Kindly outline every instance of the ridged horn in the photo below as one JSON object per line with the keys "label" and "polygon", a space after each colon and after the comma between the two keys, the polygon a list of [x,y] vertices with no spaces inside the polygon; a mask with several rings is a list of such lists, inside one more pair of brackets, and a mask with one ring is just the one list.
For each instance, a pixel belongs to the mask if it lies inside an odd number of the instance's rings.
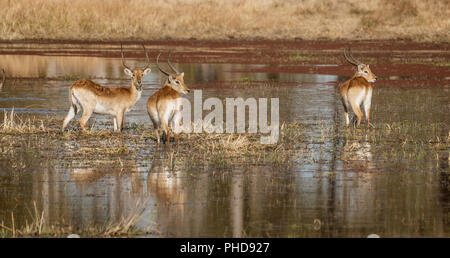
{"label": "ridged horn", "polygon": [[[351,49],[349,47],[345,49],[344,50],[344,56],[347,61],[351,64],[357,66],[363,63],[353,57],[351,53]],[[347,49],[349,54],[348,56],[347,54]]]}
{"label": "ridged horn", "polygon": [[124,60],[123,47],[121,42],[121,51],[122,63],[124,67],[130,70],[131,70],[128,66],[127,67]]}
{"label": "ridged horn", "polygon": [[144,71],[148,68],[150,64],[150,60],[148,54],[148,53],[145,48],[144,44],[142,44],[142,46],[144,50],[147,60],[147,64],[142,70]]}
{"label": "ridged horn", "polygon": [[177,74],[179,74],[179,73],[171,63],[170,60],[170,50],[167,55],[167,61],[170,68]]}
{"label": "ridged horn", "polygon": [[162,53],[161,51],[157,57],[157,61],[156,59],[157,66],[160,71],[167,76],[171,75],[170,74],[162,69],[159,64],[159,58]]}

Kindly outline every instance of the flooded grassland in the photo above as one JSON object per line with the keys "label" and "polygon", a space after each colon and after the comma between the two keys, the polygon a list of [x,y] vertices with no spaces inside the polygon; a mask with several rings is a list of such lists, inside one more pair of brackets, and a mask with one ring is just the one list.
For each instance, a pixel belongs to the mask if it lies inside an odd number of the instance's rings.
{"label": "flooded grassland", "polygon": [[[215,237],[365,237],[372,233],[385,237],[450,237],[450,115],[450,51],[448,45],[412,44],[397,42],[225,42],[175,41],[145,43],[152,61],[150,74],[145,77],[142,97],[125,117],[123,133],[113,133],[112,117],[94,114],[89,121],[89,133],[81,133],[78,114],[65,132],[61,131],[62,121],[69,108],[68,88],[77,78],[90,78],[98,83],[113,87],[130,85],[120,61],[120,45],[103,43],[44,42],[40,44],[18,42],[0,44],[0,65],[7,70],[7,80],[0,94],[0,236],[65,236],[71,232],[86,236]],[[280,137],[276,144],[260,144],[261,134],[213,134],[201,133],[181,134],[179,145],[158,145],[145,105],[149,96],[158,90],[164,78],[158,71],[154,59],[158,53],[169,49],[173,52],[171,59],[177,68],[185,73],[185,82],[191,90],[201,90],[203,99],[214,97],[223,101],[227,98],[279,98]],[[371,129],[363,122],[361,128],[346,128],[337,86],[353,74],[352,67],[343,60],[342,49],[351,44],[355,57],[367,63],[378,77],[372,98],[371,121],[376,127]],[[131,42],[124,47],[128,66],[146,63],[140,45]],[[192,91],[185,98],[193,102]]]}

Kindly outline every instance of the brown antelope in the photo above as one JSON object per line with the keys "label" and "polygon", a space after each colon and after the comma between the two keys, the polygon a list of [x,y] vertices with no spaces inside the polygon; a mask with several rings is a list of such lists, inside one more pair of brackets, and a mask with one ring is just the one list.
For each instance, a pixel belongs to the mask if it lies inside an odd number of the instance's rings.
{"label": "brown antelope", "polygon": [[143,76],[151,72],[151,69],[148,67],[150,63],[147,51],[146,51],[144,46],[143,46],[147,59],[147,65],[141,69],[131,69],[125,65],[123,49],[121,44],[121,49],[122,63],[126,74],[131,77],[131,85],[127,88],[112,88],[104,87],[89,80],[85,79],[78,80],[70,86],[69,95],[71,106],[69,111],[63,122],[63,131],[67,125],[79,111],[81,106],[83,110],[83,114],[80,120],[80,125],[83,131],[86,131],[86,124],[92,113],[114,115],[114,131],[122,131],[124,113],[132,109],[141,96],[142,90],[142,84]]}
{"label": "brown antelope", "polygon": [[[190,91],[184,82],[184,74],[177,71],[170,62],[169,58],[170,56],[170,52],[167,56],[167,61],[169,66],[176,74],[171,74],[163,70],[159,65],[159,61],[160,53],[157,58],[157,65],[160,71],[169,78],[165,81],[163,87],[161,88],[151,96],[149,98],[147,102],[147,110],[151,120],[152,120],[156,135],[158,144],[160,143],[159,128],[161,127],[163,131],[163,141],[165,144],[167,139],[170,143],[170,129],[172,129],[174,133],[174,139],[177,144],[178,142],[177,130],[181,117],[180,109],[182,100],[181,94],[186,94]],[[171,128],[168,128],[170,124]]]}
{"label": "brown antelope", "polygon": [[2,69],[2,80],[0,84],[0,90],[1,90],[3,86],[6,79],[6,73],[4,69]]}
{"label": "brown antelope", "polygon": [[346,52],[348,49],[344,49],[344,55],[345,59],[351,64],[357,67],[357,70],[353,77],[345,82],[340,86],[340,93],[342,101],[344,108],[344,113],[346,121],[346,125],[348,126],[350,121],[349,122],[348,109],[351,107],[357,118],[357,128],[360,124],[363,116],[360,106],[364,103],[364,108],[366,115],[366,119],[369,126],[373,126],[370,122],[370,112],[372,93],[372,87],[371,83],[375,82],[377,78],[371,71],[368,65],[362,63],[354,58],[351,54],[351,50],[348,48],[349,54],[348,56]]}

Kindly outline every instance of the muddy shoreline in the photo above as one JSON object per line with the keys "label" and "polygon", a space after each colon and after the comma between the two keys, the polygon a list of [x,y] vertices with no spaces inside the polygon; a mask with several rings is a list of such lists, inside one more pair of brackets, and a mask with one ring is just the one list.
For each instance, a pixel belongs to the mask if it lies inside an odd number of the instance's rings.
{"label": "muddy shoreline", "polygon": [[[160,52],[172,51],[171,60],[176,63],[229,64],[260,64],[266,66],[257,68],[245,69],[231,66],[230,70],[234,72],[253,73],[277,73],[326,74],[342,76],[351,76],[352,68],[348,65],[343,57],[342,52],[345,47],[351,47],[355,56],[364,62],[370,63],[381,79],[392,79],[396,77],[412,77],[419,80],[430,80],[443,79],[447,81],[450,76],[450,43],[417,43],[405,41],[334,41],[324,40],[308,41],[300,40],[282,41],[278,40],[270,41],[216,41],[194,40],[138,41],[129,40],[123,42],[127,58],[143,58],[141,44],[145,44],[152,63]],[[20,40],[18,41],[0,41],[0,55],[54,56],[94,57],[105,58],[120,58],[120,41],[32,40]]]}
{"label": "muddy shoreline", "polygon": [[[215,55],[225,58],[222,62],[230,63],[265,63],[269,60],[283,55],[263,55],[269,52],[280,52],[288,50],[305,50],[312,51],[311,55],[320,54],[313,51],[321,50],[320,57],[334,56],[335,53],[340,53],[346,47],[351,46],[355,53],[362,51],[373,57],[390,57],[384,52],[393,51],[407,51],[417,56],[430,56],[450,57],[450,43],[421,43],[399,40],[370,40],[352,41],[342,40],[338,41],[328,40],[315,40],[311,41],[303,40],[250,40],[246,41],[238,40],[166,40],[144,41],[133,40],[115,41],[53,40],[13,40],[11,41],[0,41],[0,54],[31,55],[72,55],[106,57],[120,57],[120,46],[122,42],[125,48],[132,46],[140,49],[140,45],[144,44],[153,58],[161,51],[171,49],[173,50],[173,58],[179,61],[201,62],[208,61],[201,57],[209,52],[205,49],[211,49]],[[134,52],[129,52],[128,57],[140,57],[142,53]],[[234,59],[248,55],[248,59]],[[204,51],[192,51],[191,49],[200,48]],[[283,63],[272,60],[268,63]],[[32,48],[33,44],[40,48]]]}

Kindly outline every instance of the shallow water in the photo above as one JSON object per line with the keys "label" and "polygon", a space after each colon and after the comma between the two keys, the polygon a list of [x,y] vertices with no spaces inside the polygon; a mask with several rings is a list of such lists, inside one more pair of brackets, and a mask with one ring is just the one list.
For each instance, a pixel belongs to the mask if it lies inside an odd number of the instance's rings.
{"label": "shallow water", "polygon": [[[306,134],[309,140],[297,150],[308,149],[308,155],[298,155],[290,167],[276,167],[270,164],[235,166],[231,169],[221,169],[200,165],[188,168],[173,165],[169,159],[172,149],[156,147],[154,142],[143,142],[143,147],[137,150],[134,159],[122,160],[119,168],[113,160],[86,161],[71,155],[71,151],[81,147],[76,141],[56,142],[41,136],[30,137],[23,141],[13,163],[6,154],[11,146],[3,143],[0,176],[0,220],[10,223],[12,211],[18,224],[24,224],[35,201],[48,222],[60,222],[73,225],[103,224],[107,220],[117,220],[135,212],[137,203],[144,203],[145,209],[137,225],[141,230],[156,229],[156,236],[181,237],[364,237],[372,233],[385,237],[406,237],[417,236],[448,237],[450,230],[449,115],[450,107],[448,78],[438,78],[436,85],[423,87],[407,76],[390,80],[388,75],[376,82],[372,103],[372,120],[377,128],[372,130],[345,128],[342,108],[336,87],[338,82],[348,78],[332,74],[320,74],[237,72],[271,66],[264,64],[224,64],[174,63],[179,70],[185,72],[185,81],[191,89],[202,90],[203,98],[216,97],[223,100],[228,97],[280,98],[280,122],[299,122],[307,126]],[[0,111],[13,111],[23,117],[52,118],[63,119],[68,110],[68,87],[79,77],[88,77],[99,83],[110,86],[129,85],[119,58],[62,56],[2,55],[2,64],[15,79],[9,80],[0,93]],[[131,126],[151,123],[144,107],[148,97],[158,89],[163,78],[152,63],[152,73],[145,77],[142,97],[125,117],[125,135]],[[93,115],[90,120],[93,130],[112,130],[112,117]],[[62,153],[45,154],[45,145],[57,145],[66,151]],[[144,59],[127,58],[128,66],[143,64]],[[395,87],[399,80],[411,80],[410,87]],[[70,130],[79,130],[77,122],[72,122]],[[69,165],[62,161],[62,157],[69,160]],[[193,93],[185,97],[192,101]]]}

